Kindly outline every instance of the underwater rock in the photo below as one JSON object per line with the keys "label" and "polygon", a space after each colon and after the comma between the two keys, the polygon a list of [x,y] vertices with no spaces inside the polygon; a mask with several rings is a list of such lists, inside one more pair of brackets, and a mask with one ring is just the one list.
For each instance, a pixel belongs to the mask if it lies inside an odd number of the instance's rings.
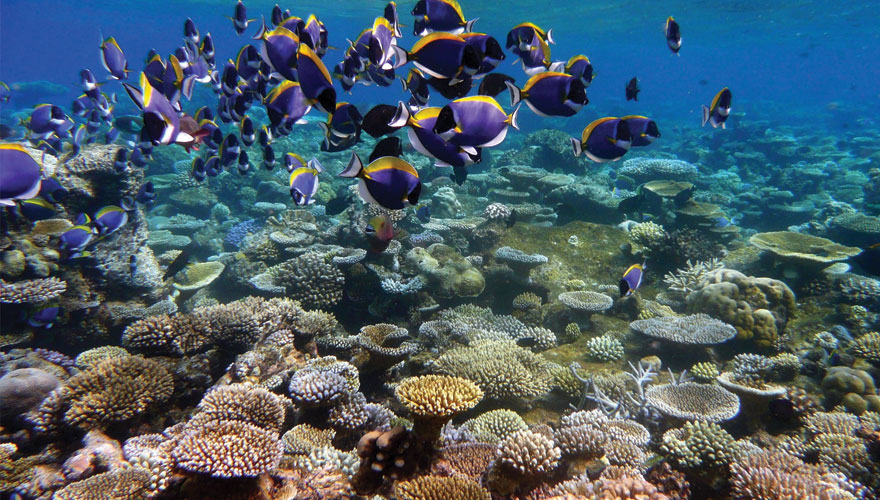
{"label": "underwater rock", "polygon": [[443,186],[436,190],[431,197],[431,208],[432,216],[440,218],[455,218],[462,209],[462,205],[458,200],[455,192],[450,186]]}
{"label": "underwater rock", "polygon": [[114,157],[121,146],[92,144],[83,147],[79,154],[56,166],[54,174],[60,184],[68,191],[69,195],[64,201],[64,205],[70,215],[80,212],[91,212],[109,203],[117,203],[123,197],[128,196],[134,199],[144,180],[144,168],[129,168],[121,175],[114,166]]}
{"label": "underwater rock", "polygon": [[438,243],[430,246],[426,249],[416,247],[407,252],[404,258],[404,267],[410,267],[428,286],[434,295],[441,298],[466,297],[478,296],[485,288],[485,279],[478,269],[453,248],[443,244]]}
{"label": "underwater rock", "polygon": [[37,368],[20,368],[7,373],[0,378],[0,417],[5,418],[16,416],[35,408],[50,392],[59,386],[59,380],[52,374]]}
{"label": "underwater rock", "polygon": [[588,182],[573,182],[554,188],[545,194],[544,200],[546,204],[555,205],[558,212],[570,219],[586,220],[590,222],[605,224],[616,224],[620,219],[621,215],[618,210],[619,198],[615,198],[607,186]]}

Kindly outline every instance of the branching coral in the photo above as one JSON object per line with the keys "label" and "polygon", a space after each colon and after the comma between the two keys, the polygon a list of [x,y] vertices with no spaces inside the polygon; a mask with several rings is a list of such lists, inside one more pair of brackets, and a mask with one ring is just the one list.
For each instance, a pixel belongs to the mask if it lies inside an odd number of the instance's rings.
{"label": "branching coral", "polygon": [[487,491],[476,482],[468,479],[452,477],[423,476],[411,480],[397,481],[394,485],[394,495],[400,500],[489,500],[491,496]]}
{"label": "branching coral", "polygon": [[540,356],[520,347],[514,341],[481,341],[470,346],[453,348],[442,354],[434,363],[434,368],[439,372],[468,379],[476,383],[483,391],[487,399],[502,400],[513,398],[528,398],[538,396],[549,391],[552,378],[551,365]]}
{"label": "branching coral", "polygon": [[277,439],[277,434],[247,423],[236,421],[216,421],[201,425],[194,426],[184,432],[183,436],[179,437],[171,454],[177,467],[181,469],[222,478],[245,477],[253,477],[276,468],[282,455],[282,443]]}
{"label": "branching coral", "polygon": [[41,428],[52,427],[51,420],[60,417],[68,424],[84,429],[101,428],[110,424],[127,420],[146,412],[171,396],[174,387],[173,378],[163,366],[154,361],[137,356],[107,359],[69,379],[67,383],[44,401],[38,413],[43,416]]}
{"label": "branching coral", "polygon": [[210,422],[225,421],[236,421],[252,424],[256,426],[276,433],[280,431],[284,420],[284,408],[279,397],[262,388],[245,384],[233,384],[219,387],[206,394],[198,405],[195,417],[191,420],[190,425],[205,425]]}
{"label": "branching coral", "polygon": [[734,394],[716,385],[686,382],[679,384],[667,384],[652,386],[645,393],[649,404],[664,414],[674,418],[712,422],[718,422],[728,420],[736,416],[740,408],[739,398]]}

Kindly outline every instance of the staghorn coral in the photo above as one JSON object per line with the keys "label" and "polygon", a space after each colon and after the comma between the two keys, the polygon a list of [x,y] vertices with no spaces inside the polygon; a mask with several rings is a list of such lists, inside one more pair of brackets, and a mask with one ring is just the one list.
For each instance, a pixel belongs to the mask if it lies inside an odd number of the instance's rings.
{"label": "staghorn coral", "polygon": [[732,491],[735,498],[746,500],[761,500],[797,498],[811,498],[827,500],[853,500],[864,497],[866,491],[861,484],[848,480],[844,476],[830,472],[824,466],[807,464],[796,457],[779,451],[764,451],[739,457],[730,466]]}
{"label": "staghorn coral", "polygon": [[58,390],[57,396],[47,398],[39,411],[45,415],[61,415],[67,424],[85,429],[100,428],[116,422],[128,420],[147,411],[170,396],[174,388],[173,378],[164,367],[155,361],[136,356],[106,359],[90,369],[81,372],[70,378],[64,386]]}
{"label": "staghorn coral", "polygon": [[725,342],[736,336],[736,330],[731,326],[721,321],[712,318],[705,314],[695,314],[687,316],[658,317],[630,322],[630,328],[639,333],[652,337],[684,344],[690,344],[711,345]]}
{"label": "staghorn coral", "polygon": [[253,477],[274,469],[279,463],[283,449],[282,443],[277,439],[277,434],[243,422],[233,421],[215,421],[202,425],[194,426],[184,431],[182,436],[177,438],[175,447],[170,451],[176,468],[220,478]]}
{"label": "staghorn coral", "polygon": [[319,429],[306,423],[295,426],[286,432],[281,437],[285,453],[296,455],[305,455],[318,448],[331,446],[332,441],[336,434],[334,430],[330,429]]}
{"label": "staghorn coral", "polygon": [[541,395],[549,391],[552,380],[551,365],[541,357],[519,346],[514,341],[480,341],[469,346],[453,348],[445,352],[433,362],[434,369],[441,373],[465,378],[472,381],[478,385],[487,399],[502,400],[513,398],[529,398]]}
{"label": "staghorn coral", "polygon": [[280,432],[284,419],[284,407],[279,397],[263,388],[246,384],[234,384],[219,387],[209,392],[203,397],[196,410],[196,414],[190,422],[190,425],[201,426],[212,422],[233,421],[247,423],[275,433]]}
{"label": "staghorn coral", "polygon": [[454,477],[422,476],[417,478],[395,482],[393,492],[398,500],[490,500],[491,496],[487,490],[482,487],[476,482],[469,479]]}
{"label": "staghorn coral", "polygon": [[33,304],[46,302],[57,297],[66,291],[67,287],[67,282],[55,277],[54,277],[51,277],[8,283],[0,278],[0,303],[17,304],[23,304],[28,303]]}
{"label": "staghorn coral", "polygon": [[478,440],[486,443],[495,444],[505,439],[516,432],[527,429],[527,425],[520,415],[513,411],[504,409],[497,409],[482,414],[463,423],[460,427],[469,432]]}
{"label": "staghorn coral", "polygon": [[739,398],[734,394],[717,385],[699,384],[691,382],[684,383],[655,385],[648,388],[645,393],[648,404],[668,416],[681,419],[711,422],[718,422],[728,420],[736,416],[740,408]]}
{"label": "staghorn coral", "polygon": [[700,421],[686,422],[682,428],[668,430],[663,434],[661,448],[663,453],[684,467],[692,469],[723,467],[730,463],[736,456],[738,450],[734,438],[716,423]]}
{"label": "staghorn coral", "polygon": [[499,443],[497,450],[497,460],[496,464],[506,471],[525,476],[542,476],[550,474],[558,467],[562,454],[560,448],[556,446],[552,439],[540,433],[527,429],[516,433]]}

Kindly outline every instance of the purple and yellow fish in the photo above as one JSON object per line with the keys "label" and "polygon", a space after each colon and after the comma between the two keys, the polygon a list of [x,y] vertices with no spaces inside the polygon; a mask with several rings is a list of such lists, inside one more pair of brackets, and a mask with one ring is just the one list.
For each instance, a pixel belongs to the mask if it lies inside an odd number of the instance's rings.
{"label": "purple and yellow fish", "polygon": [[641,286],[644,275],[644,263],[640,264],[634,264],[627,268],[622,277],[619,283],[619,287],[620,297],[629,296],[638,291],[639,287]]}

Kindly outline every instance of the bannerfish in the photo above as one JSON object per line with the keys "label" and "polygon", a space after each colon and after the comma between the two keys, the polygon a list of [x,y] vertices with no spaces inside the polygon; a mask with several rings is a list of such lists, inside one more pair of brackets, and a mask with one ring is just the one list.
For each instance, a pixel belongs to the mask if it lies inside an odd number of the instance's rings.
{"label": "bannerfish", "polygon": [[37,196],[41,189],[42,177],[42,168],[33,158],[21,144],[0,144],[0,206],[15,206],[15,200],[25,200]]}
{"label": "bannerfish", "polygon": [[407,204],[416,205],[421,191],[421,184],[418,173],[408,162],[396,157],[380,157],[365,167],[358,155],[354,153],[347,167],[339,176],[358,179],[358,191],[362,199],[366,202],[376,204],[384,208],[395,210],[403,209]]}
{"label": "bannerfish", "polygon": [[731,105],[732,95],[730,89],[725,87],[716,94],[709,107],[702,105],[702,127],[708,122],[714,129],[719,127],[726,129],[726,121],[731,111]]}
{"label": "bannerfish", "polygon": [[634,101],[638,101],[638,94],[640,91],[638,84],[638,77],[633,77],[627,84],[625,88],[625,96],[627,101],[633,100]]}
{"label": "bannerfish", "polygon": [[632,140],[629,128],[621,119],[614,117],[606,117],[595,120],[583,130],[581,139],[570,138],[576,158],[583,153],[593,161],[600,162],[615,161],[619,159],[630,149]]}
{"label": "bannerfish", "polygon": [[665,35],[668,47],[673,53],[678,54],[681,47],[682,39],[679,25],[672,16],[669,16],[666,21],[665,28]]}
{"label": "bannerfish", "polygon": [[319,186],[318,175],[324,171],[323,167],[317,159],[312,158],[305,167],[298,168],[291,173],[289,180],[290,193],[296,206],[302,206],[311,204],[315,201],[313,197],[316,193]]}
{"label": "bannerfish", "polygon": [[644,272],[644,263],[642,264],[634,264],[627,268],[622,277],[619,283],[619,287],[620,297],[630,296],[638,290],[642,283]]}

